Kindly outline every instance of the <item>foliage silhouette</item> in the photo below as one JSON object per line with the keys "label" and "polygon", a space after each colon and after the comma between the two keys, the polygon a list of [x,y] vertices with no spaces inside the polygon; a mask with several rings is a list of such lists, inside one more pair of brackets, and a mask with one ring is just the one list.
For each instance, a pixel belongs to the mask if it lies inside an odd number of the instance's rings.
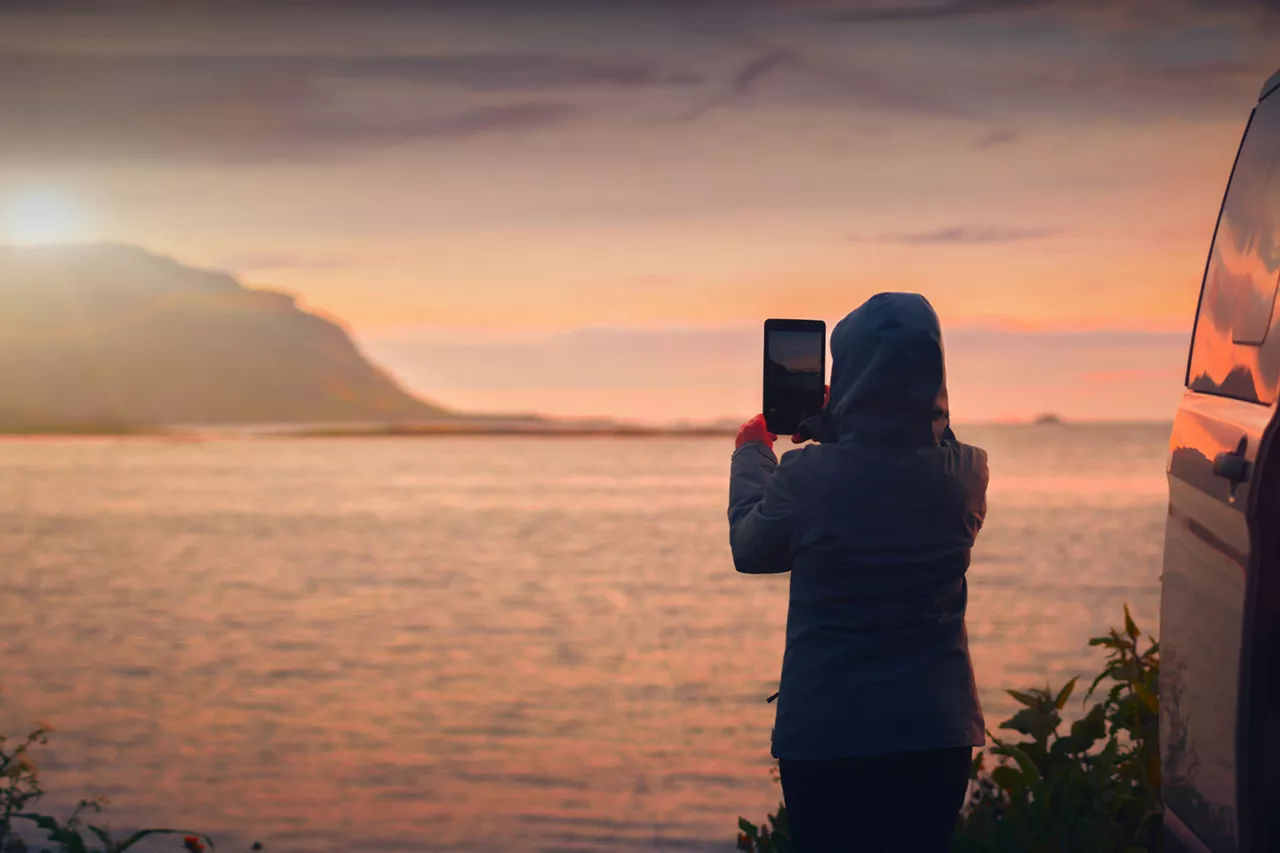
{"label": "foliage silhouette", "polygon": [[[1018,741],[988,733],[989,748],[975,757],[969,796],[958,822],[952,848],[955,853],[1135,853],[1158,849],[1162,818],[1159,736],[1159,644],[1153,636],[1144,638],[1125,605],[1123,627],[1089,640],[1089,645],[1106,650],[1105,664],[1084,695],[1085,713],[1062,732],[1062,715],[1076,689],[1078,677],[1055,690],[1050,687],[1007,691],[1022,707],[998,728],[1023,736]],[[792,853],[785,804],[761,827],[739,818],[738,849],[747,853]]]}

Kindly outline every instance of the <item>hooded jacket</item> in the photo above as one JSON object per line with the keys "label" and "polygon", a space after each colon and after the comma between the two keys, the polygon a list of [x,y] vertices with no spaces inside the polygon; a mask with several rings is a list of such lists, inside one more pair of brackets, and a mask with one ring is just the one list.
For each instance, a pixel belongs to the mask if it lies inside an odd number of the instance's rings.
{"label": "hooded jacket", "polygon": [[879,294],[846,317],[833,329],[831,392],[827,408],[804,427],[819,442],[785,454],[780,464],[769,446],[755,441],[736,450],[732,458],[728,517],[734,564],[744,574],[791,572],[786,638],[772,752],[781,759],[826,760],[984,744],[984,725],[969,655],[965,619],[969,555],[985,516],[988,475],[986,452],[958,442],[950,429],[940,324],[928,301],[916,294]]}

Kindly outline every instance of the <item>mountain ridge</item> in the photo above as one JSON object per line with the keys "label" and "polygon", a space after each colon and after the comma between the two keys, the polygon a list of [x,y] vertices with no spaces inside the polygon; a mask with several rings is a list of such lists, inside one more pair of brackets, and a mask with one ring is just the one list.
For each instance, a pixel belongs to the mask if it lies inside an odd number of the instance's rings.
{"label": "mountain ridge", "polygon": [[113,243],[18,247],[0,246],[0,427],[19,428],[76,423],[148,425],[353,422],[398,423],[451,419],[451,412],[406,390],[389,372],[371,362],[337,320],[301,307],[291,293],[246,287],[230,272],[197,268],[135,246]]}

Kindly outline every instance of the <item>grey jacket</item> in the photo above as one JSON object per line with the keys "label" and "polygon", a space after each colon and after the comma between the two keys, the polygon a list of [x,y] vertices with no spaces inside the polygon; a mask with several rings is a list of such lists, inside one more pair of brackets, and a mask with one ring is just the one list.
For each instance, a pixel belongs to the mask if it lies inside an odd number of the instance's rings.
{"label": "grey jacket", "polygon": [[751,442],[733,453],[728,511],[733,558],[738,571],[748,573],[791,572],[786,640],[773,741],[773,756],[785,759],[824,760],[984,744],[984,725],[968,651],[965,619],[969,554],[985,516],[988,473],[985,451],[957,442],[949,427],[941,331],[935,312],[923,297],[912,294],[879,294],[840,322],[830,337],[833,362],[830,404],[805,427],[820,442],[785,454],[780,464],[767,445]]}

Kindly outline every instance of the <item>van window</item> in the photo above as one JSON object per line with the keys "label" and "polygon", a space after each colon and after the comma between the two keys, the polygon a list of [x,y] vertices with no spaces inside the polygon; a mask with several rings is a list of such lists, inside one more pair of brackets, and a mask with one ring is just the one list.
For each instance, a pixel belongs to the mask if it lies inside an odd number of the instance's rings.
{"label": "van window", "polygon": [[1273,384],[1258,374],[1258,349],[1267,339],[1280,282],[1280,100],[1268,99],[1259,104],[1246,132],[1230,181],[1207,266],[1191,356],[1189,377],[1191,389],[1269,404],[1274,394]]}

